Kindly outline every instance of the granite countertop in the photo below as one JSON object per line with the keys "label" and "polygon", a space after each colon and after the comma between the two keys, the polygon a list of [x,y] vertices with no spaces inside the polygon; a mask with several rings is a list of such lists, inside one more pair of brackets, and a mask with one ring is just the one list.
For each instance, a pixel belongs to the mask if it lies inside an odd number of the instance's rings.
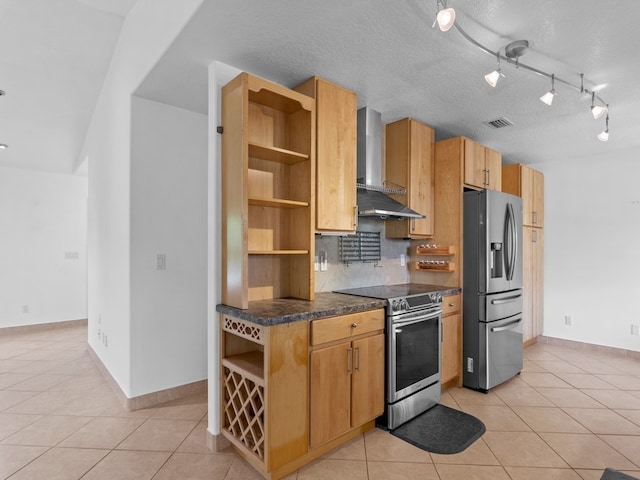
{"label": "granite countertop", "polygon": [[[269,326],[299,321],[307,321],[325,317],[349,314],[374,309],[386,307],[387,300],[330,292],[320,292],[315,294],[315,299],[311,301],[289,298],[283,298],[250,302],[248,309],[241,309],[222,304],[217,305],[216,310],[253,323]],[[461,292],[460,288],[429,285],[436,291],[446,295],[456,294]]]}
{"label": "granite countertop", "polygon": [[299,321],[306,321],[326,317],[359,312],[379,308],[386,306],[385,300],[328,292],[315,293],[315,299],[311,301],[289,298],[282,298],[249,302],[249,309],[240,309],[222,304],[217,305],[216,310],[221,313],[225,313],[241,319],[265,326],[269,326]]}

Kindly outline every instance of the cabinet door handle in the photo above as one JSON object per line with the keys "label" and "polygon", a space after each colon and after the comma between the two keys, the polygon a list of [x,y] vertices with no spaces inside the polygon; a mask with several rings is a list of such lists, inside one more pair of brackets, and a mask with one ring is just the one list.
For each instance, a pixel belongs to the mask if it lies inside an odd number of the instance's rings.
{"label": "cabinet door handle", "polygon": [[485,185],[488,186],[490,182],[490,170],[488,169],[483,171],[485,172]]}
{"label": "cabinet door handle", "polygon": [[357,204],[354,208],[353,225],[354,229],[356,229],[358,224],[358,209]]}
{"label": "cabinet door handle", "polygon": [[416,221],[417,220],[413,219],[411,221],[411,231],[414,232],[416,227]]}
{"label": "cabinet door handle", "polygon": [[533,233],[532,238],[532,242],[535,243],[539,240],[537,238],[538,234],[537,230],[534,229],[532,233]]}
{"label": "cabinet door handle", "polygon": [[356,360],[355,371],[358,372],[359,372],[360,368],[360,347],[356,347],[355,350],[356,356]]}
{"label": "cabinet door handle", "polygon": [[347,373],[352,375],[353,371],[353,363],[352,348],[348,348],[347,351]]}
{"label": "cabinet door handle", "polygon": [[352,322],[351,328],[357,328],[358,326],[358,325],[355,321],[353,324]]}
{"label": "cabinet door handle", "polygon": [[533,211],[533,218],[532,222],[533,224],[537,224],[537,211]]}
{"label": "cabinet door handle", "polygon": [[453,307],[456,305],[453,303],[449,303],[449,305],[448,303],[449,307]]}

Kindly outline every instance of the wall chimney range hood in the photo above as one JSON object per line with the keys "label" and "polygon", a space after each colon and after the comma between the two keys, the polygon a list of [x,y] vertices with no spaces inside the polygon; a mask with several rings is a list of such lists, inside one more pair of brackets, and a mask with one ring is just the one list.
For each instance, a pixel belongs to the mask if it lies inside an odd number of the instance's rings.
{"label": "wall chimney range hood", "polygon": [[421,214],[414,211],[392,198],[387,194],[407,194],[403,187],[391,188],[382,185],[382,122],[380,113],[368,107],[364,107],[357,111],[357,195],[358,216],[378,218],[384,220],[399,220],[415,218],[426,218]]}

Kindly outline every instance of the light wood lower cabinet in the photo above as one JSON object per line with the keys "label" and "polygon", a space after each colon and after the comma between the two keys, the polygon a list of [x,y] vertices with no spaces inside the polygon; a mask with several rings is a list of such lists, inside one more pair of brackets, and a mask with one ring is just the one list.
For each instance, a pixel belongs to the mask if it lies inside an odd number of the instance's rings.
{"label": "light wood lower cabinet", "polygon": [[[348,334],[342,338],[329,344],[312,345],[310,356],[310,444],[312,448],[323,444],[352,429],[360,426],[382,414],[384,409],[384,361],[385,339],[383,332],[384,324],[384,310],[375,310],[364,315],[360,314],[342,316],[312,322],[312,344],[314,337],[321,338],[327,336],[315,334],[327,328],[334,330],[336,321],[343,325],[342,331],[347,330]],[[367,331],[358,330],[364,323]],[[378,329],[370,331],[374,324]]]}
{"label": "light wood lower cabinet", "polygon": [[461,313],[461,294],[449,295],[443,297],[442,337],[441,350],[441,382],[444,388],[453,385],[459,385],[461,377],[461,359],[462,355],[461,348],[462,322]]}
{"label": "light wood lower cabinet", "polygon": [[275,471],[308,452],[308,357],[307,352],[308,322],[295,322],[267,327],[222,314],[221,319],[221,381],[222,433],[251,464],[262,472]]}
{"label": "light wood lower cabinet", "polygon": [[221,428],[223,436],[229,440],[237,452],[265,477],[274,480],[281,478],[373,426],[373,420],[384,411],[384,309],[379,309],[312,321],[301,321],[266,327],[226,314],[221,314]]}

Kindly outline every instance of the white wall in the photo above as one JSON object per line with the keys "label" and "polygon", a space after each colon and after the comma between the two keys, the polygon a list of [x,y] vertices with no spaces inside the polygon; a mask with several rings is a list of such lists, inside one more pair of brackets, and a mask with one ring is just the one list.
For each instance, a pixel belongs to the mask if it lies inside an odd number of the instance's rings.
{"label": "white wall", "polygon": [[[216,127],[222,124],[221,115],[221,88],[242,71],[220,62],[212,62],[208,68],[209,87],[208,96],[208,117],[209,121],[208,134],[208,166],[207,183],[208,197],[207,201],[208,211],[208,241],[208,260],[207,264],[208,278],[208,296],[207,300],[208,334],[207,338],[208,348],[208,412],[220,412],[220,351],[218,315],[215,306],[221,302],[221,206],[221,147],[220,136],[216,131]],[[220,419],[218,414],[209,414],[208,419],[208,431],[213,435],[220,435]]]}
{"label": "white wall", "polygon": [[[130,271],[131,259],[130,200],[131,96],[200,5],[202,0],[139,0],[126,18],[79,158],[90,157],[89,177],[88,234],[89,256],[88,261],[89,343],[126,395],[130,397],[133,390],[131,372],[131,294]],[[98,338],[98,328],[107,335]]]}
{"label": "white wall", "polygon": [[[640,336],[631,336],[631,323],[640,324],[640,194],[638,187],[640,165],[636,152],[624,152],[609,158],[596,158],[530,165],[545,174],[545,226],[544,297],[545,307],[544,334],[548,336],[595,344],[640,351]],[[565,315],[572,315],[573,326],[565,326]]]}
{"label": "white wall", "polygon": [[[198,381],[207,378],[207,178],[208,116],[134,96],[132,103],[131,187],[131,395],[136,396]],[[166,269],[157,270],[157,254],[166,254]]]}
{"label": "white wall", "polygon": [[87,215],[87,177],[46,173],[0,167],[0,282],[0,327],[37,324],[87,318],[87,284],[86,237]]}

